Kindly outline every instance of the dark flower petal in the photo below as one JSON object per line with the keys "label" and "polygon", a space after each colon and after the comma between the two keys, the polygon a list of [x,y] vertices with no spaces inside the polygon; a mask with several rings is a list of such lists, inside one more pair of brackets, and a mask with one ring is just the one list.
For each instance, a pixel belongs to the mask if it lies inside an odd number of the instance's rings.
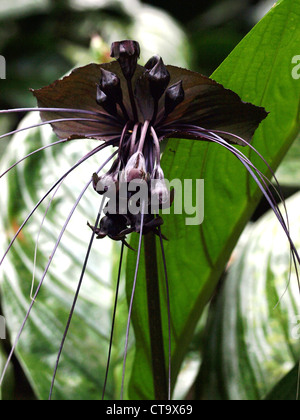
{"label": "dark flower petal", "polygon": [[[103,109],[98,106],[96,102],[97,84],[101,77],[101,67],[95,63],[90,65],[76,69],[68,76],[48,86],[32,92],[37,99],[39,107],[48,108],[57,108],[80,109],[87,111],[107,113]],[[87,137],[106,140],[106,133],[111,133],[112,131],[121,130],[118,126],[114,127],[103,122],[104,118],[99,115],[99,122],[77,121],[62,122],[51,124],[56,134],[60,138],[66,138],[70,136]],[[98,119],[98,116],[76,113],[58,112],[41,112],[41,117],[43,121],[50,121],[57,118],[83,118]]]}
{"label": "dark flower petal", "polygon": [[[192,125],[209,130],[217,130],[227,132],[220,135],[229,142],[240,144],[246,144],[234,136],[242,137],[246,142],[250,142],[255,131],[261,121],[267,116],[267,112],[262,108],[242,101],[238,95],[209,78],[188,70],[172,66],[165,66],[160,58],[156,56],[149,60],[145,67],[134,64],[139,55],[139,45],[134,41],[122,41],[112,45],[112,54],[119,61],[106,64],[92,64],[76,69],[68,76],[44,88],[33,91],[38,101],[39,107],[46,108],[80,109],[85,113],[60,111],[41,112],[42,121],[46,122],[55,119],[72,118],[73,121],[50,123],[59,138],[94,138],[108,141],[122,133],[125,122],[129,120],[142,123],[148,120],[154,124],[158,123],[157,130],[166,124],[180,136],[194,137],[188,125]],[[121,60],[132,60],[135,70],[131,82],[124,74],[124,64],[120,67]],[[135,87],[135,99],[132,93],[131,86]],[[135,108],[136,102],[139,109]],[[90,110],[91,115],[86,114]]]}
{"label": "dark flower petal", "polygon": [[149,70],[146,74],[147,78],[148,78],[150,87],[150,91],[155,100],[158,100],[162,96],[168,85],[170,80],[170,75],[160,56],[154,56],[146,63],[145,68]]}
{"label": "dark flower petal", "polygon": [[129,57],[133,56],[137,58],[137,60],[140,56],[140,47],[138,42],[137,41],[129,40],[125,40],[121,41],[113,42],[111,46],[111,57],[118,59],[122,57]]}
{"label": "dark flower petal", "polygon": [[99,84],[97,87],[96,97],[96,101],[98,105],[99,105],[107,112],[111,115],[118,115],[117,112],[116,102],[113,100],[112,100],[110,96],[108,96],[101,90]]}
{"label": "dark flower petal", "polygon": [[150,90],[150,86],[146,73],[145,71],[138,79],[135,86],[135,91],[134,93],[140,110],[142,114],[144,121],[147,120],[151,120],[153,115],[154,109],[154,104],[155,102]]}
{"label": "dark flower petal", "polygon": [[[130,100],[127,89],[127,83],[117,62],[103,64],[92,64],[76,69],[69,75],[55,82],[49,86],[37,90],[33,90],[33,93],[37,99],[39,107],[48,108],[57,108],[80,109],[95,112],[101,112],[104,116],[99,116],[99,122],[73,122],[75,121],[51,124],[56,134],[60,138],[66,138],[70,136],[82,138],[86,137],[105,140],[112,138],[106,134],[115,131],[122,132],[122,127],[118,125],[112,126],[113,121],[105,118],[108,113],[96,103],[97,86],[102,76],[102,69],[106,70],[113,73],[119,78],[123,95],[123,102],[128,111],[129,115],[131,114]],[[60,112],[41,112],[41,117],[43,121],[49,121],[60,118],[89,117],[87,114]],[[144,72],[144,68],[138,65],[133,79],[133,83]],[[93,119],[98,117],[91,116]]]}
{"label": "dark flower petal", "polygon": [[180,80],[180,81],[171,86],[166,90],[165,97],[165,114],[167,115],[171,113],[181,102],[183,102],[185,94],[182,85],[182,80]]}
{"label": "dark flower petal", "polygon": [[[252,104],[243,102],[237,94],[211,79],[200,74],[187,70],[172,66],[167,66],[171,79],[172,84],[182,80],[185,97],[184,99],[167,118],[166,122],[176,121],[179,125],[180,123],[197,125],[206,129],[225,131],[241,137],[248,142],[250,142],[256,129],[260,123],[268,114],[264,108],[256,106]],[[230,142],[245,145],[234,137],[229,135],[221,135],[224,139]]]}
{"label": "dark flower petal", "polygon": [[101,68],[102,75],[100,84],[101,88],[102,91],[107,95],[112,96],[115,102],[119,103],[120,102],[121,102],[123,97],[119,79],[116,74],[104,69],[105,68]]}
{"label": "dark flower petal", "polygon": [[137,61],[140,56],[140,47],[138,42],[130,40],[126,40],[118,42],[114,42],[111,47],[111,57],[116,58],[121,66],[123,73],[126,79],[131,79],[135,72],[137,65]]}
{"label": "dark flower petal", "polygon": [[127,221],[124,215],[113,215],[109,214],[105,216],[101,219],[100,225],[99,232],[96,233],[101,237],[103,237],[107,235],[111,237],[117,237],[120,233],[122,231],[127,228]]}

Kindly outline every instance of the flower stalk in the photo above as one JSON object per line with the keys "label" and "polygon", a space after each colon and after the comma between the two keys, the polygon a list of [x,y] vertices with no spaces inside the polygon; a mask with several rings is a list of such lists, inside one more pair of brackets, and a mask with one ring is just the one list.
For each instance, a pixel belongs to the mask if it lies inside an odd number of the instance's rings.
{"label": "flower stalk", "polygon": [[147,298],[148,310],[149,328],[150,340],[154,393],[156,400],[168,400],[168,383],[164,349],[160,301],[159,284],[157,259],[156,244],[156,238],[154,233],[150,232],[149,234],[145,235],[144,240],[145,267],[146,273]]}

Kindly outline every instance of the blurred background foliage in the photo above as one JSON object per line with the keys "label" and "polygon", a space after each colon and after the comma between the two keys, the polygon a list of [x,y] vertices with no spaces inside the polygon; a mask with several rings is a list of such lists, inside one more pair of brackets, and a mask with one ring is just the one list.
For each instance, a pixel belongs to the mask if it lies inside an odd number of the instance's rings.
{"label": "blurred background foliage", "polygon": [[[28,89],[45,86],[69,72],[71,68],[91,62],[100,62],[109,61],[109,46],[112,41],[120,39],[133,38],[141,43],[143,55],[140,60],[144,61],[155,52],[162,55],[166,63],[189,68],[209,76],[222,62],[240,41],[274,4],[274,0],[203,0],[199,3],[192,0],[175,0],[171,2],[158,0],[0,0],[0,54],[6,58],[7,66],[7,80],[0,80],[0,109],[35,106],[35,101]],[[293,147],[279,169],[279,181],[283,184],[285,195],[289,196],[299,189],[300,171],[299,163],[300,145],[298,140]],[[17,381],[14,390],[14,399],[29,399],[34,397],[19,366],[15,359]],[[14,129],[25,114],[0,116],[1,133]],[[191,346],[191,355],[197,353],[201,347],[203,326],[199,325],[199,332]],[[188,375],[190,370],[197,369],[198,365],[193,364],[193,355],[190,362],[181,375]],[[262,202],[254,216],[255,220],[264,212],[267,206]],[[0,145],[0,154],[4,149],[6,142],[2,141]]]}
{"label": "blurred background foliage", "polygon": [[[187,59],[190,67],[209,76],[236,45],[273,4],[274,0],[246,0],[239,2],[232,0],[206,0],[199,2],[186,0],[183,7],[181,0],[167,2],[160,0],[151,1],[127,0],[46,0],[0,0],[0,53],[7,59],[7,82],[1,86],[0,106],[14,106],[27,105],[35,103],[26,89],[40,87],[58,78],[72,67],[92,59],[100,61],[108,59],[108,51],[101,47],[99,37],[109,44],[119,37],[129,36],[143,39],[146,49],[145,54],[157,46],[164,58],[170,49],[167,43],[176,43],[180,37],[183,43],[179,43],[176,56],[167,58],[178,65],[184,64]],[[180,31],[184,32],[185,36],[177,36]],[[88,49],[92,44],[91,54]]]}
{"label": "blurred background foliage", "polygon": [[99,61],[107,60],[110,56],[101,43],[103,41],[109,45],[111,41],[123,37],[134,37],[144,44],[143,52],[146,54],[157,48],[165,58],[172,49],[168,44],[178,43],[176,54],[167,58],[171,64],[184,65],[186,61],[192,69],[210,75],[228,54],[270,7],[275,2],[267,0],[246,0],[240,3],[233,0],[208,0],[197,2],[186,0],[183,8],[182,1],[178,0],[167,2],[160,0],[150,1],[128,0],[17,0],[0,0],[0,53],[7,59],[7,81],[1,84],[0,107],[5,107],[34,105],[34,100],[28,92],[28,88],[38,88],[60,77],[75,65],[84,64],[90,60]]}

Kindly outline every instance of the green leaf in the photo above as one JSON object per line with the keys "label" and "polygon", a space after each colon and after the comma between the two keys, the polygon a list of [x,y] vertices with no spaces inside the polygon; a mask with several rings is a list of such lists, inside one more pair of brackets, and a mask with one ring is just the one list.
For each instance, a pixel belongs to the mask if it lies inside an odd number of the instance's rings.
{"label": "green leaf", "polygon": [[[203,364],[199,381],[198,398],[210,399],[251,400],[263,399],[278,382],[286,375],[299,359],[300,352],[299,335],[299,291],[297,279],[294,268],[289,279],[289,249],[286,238],[274,214],[270,211],[257,222],[249,227],[244,233],[232,257],[232,263],[224,281],[222,289],[211,308],[206,338]],[[299,215],[300,193],[286,201],[291,232],[296,248],[300,249],[300,220]],[[293,397],[295,401],[297,389],[297,381],[294,381]]]}
{"label": "green leaf", "polygon": [[[164,234],[169,240],[165,242],[165,248],[170,284],[172,324],[172,380],[174,384],[190,342],[195,328],[205,306],[213,294],[221,274],[240,235],[259,201],[261,195],[256,185],[244,168],[230,153],[213,144],[187,140],[169,140],[163,156],[163,168],[167,179],[205,179],[205,218],[201,227],[184,225],[186,214],[165,216]],[[300,3],[293,0],[284,0],[275,6],[245,38],[212,76],[216,80],[240,95],[243,100],[265,107],[271,114],[257,131],[253,144],[275,170],[298,134],[300,126],[299,111],[300,82],[292,78],[292,57],[298,54],[300,38],[299,24],[300,14]],[[130,397],[150,399],[154,396],[149,345],[148,318],[145,301],[145,279],[142,260],[135,300],[133,319],[136,339],[136,356],[130,386]],[[164,282],[161,268],[161,303],[163,315],[165,350],[167,356],[167,329],[166,296],[163,287]],[[127,273],[127,293],[131,294],[131,281],[134,273],[135,255],[129,254]],[[255,154],[243,149],[260,170],[269,175],[266,168]]]}

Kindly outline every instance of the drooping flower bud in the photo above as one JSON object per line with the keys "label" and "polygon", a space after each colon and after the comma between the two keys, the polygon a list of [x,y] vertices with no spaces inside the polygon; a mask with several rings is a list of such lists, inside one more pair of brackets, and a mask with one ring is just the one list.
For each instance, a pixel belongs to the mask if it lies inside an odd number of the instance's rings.
{"label": "drooping flower bud", "polygon": [[146,63],[145,67],[148,71],[146,74],[150,87],[150,91],[154,99],[157,100],[162,96],[166,89],[170,81],[170,75],[160,56],[154,56]]}
{"label": "drooping flower bud", "polygon": [[111,57],[116,58],[120,65],[125,78],[129,81],[133,76],[137,66],[137,62],[140,56],[140,47],[138,42],[130,40],[124,40],[119,42],[114,42],[111,47]]}
{"label": "drooping flower bud", "polygon": [[185,95],[182,84],[182,80],[181,80],[171,86],[166,90],[165,97],[165,115],[169,115],[181,102],[183,102]]}
{"label": "drooping flower bud", "polygon": [[105,174],[99,178],[95,188],[97,192],[101,195],[108,192],[112,185],[115,185],[116,181],[114,178],[112,174]]}
{"label": "drooping flower bud", "polygon": [[166,185],[163,171],[161,167],[157,166],[153,171],[152,175],[151,176],[151,187],[152,207],[154,208],[158,205],[160,209],[165,208],[169,208],[171,204],[170,201],[170,193]]}
{"label": "drooping flower bud", "polygon": [[122,231],[126,229],[127,227],[127,222],[126,218],[122,215],[114,214],[108,214],[102,218],[100,222],[100,225],[96,232],[98,236],[98,238],[105,238],[103,237],[108,236],[112,239],[119,239],[118,237]]}
{"label": "drooping flower bud", "polygon": [[111,195],[106,193],[112,191],[112,195],[117,188],[118,179],[120,164],[120,160],[116,159],[113,163],[111,167],[108,172],[100,176],[98,176],[95,172],[93,175],[93,187],[96,192],[101,195],[105,194],[109,197]]}
{"label": "drooping flower bud", "polygon": [[102,91],[99,85],[97,85],[96,100],[97,104],[101,106],[102,106],[102,108],[110,114],[113,115],[117,115],[117,113],[116,102],[113,100],[107,95]]}
{"label": "drooping flower bud", "polygon": [[123,97],[122,92],[122,90],[120,84],[120,80],[117,75],[109,71],[105,70],[101,68],[102,75],[100,83],[100,87],[102,92],[104,92],[105,95],[110,97],[110,99],[117,103],[121,102]]}
{"label": "drooping flower bud", "polygon": [[124,173],[124,181],[126,182],[130,182],[135,179],[144,179],[146,175],[146,166],[145,159],[142,153],[140,152],[136,152],[131,156],[126,165]]}

